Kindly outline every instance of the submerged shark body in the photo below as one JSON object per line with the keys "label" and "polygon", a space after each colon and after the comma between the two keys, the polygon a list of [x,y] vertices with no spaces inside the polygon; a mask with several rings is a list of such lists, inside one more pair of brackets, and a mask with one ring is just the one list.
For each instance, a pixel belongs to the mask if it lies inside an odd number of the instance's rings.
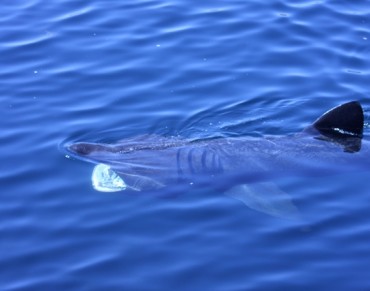
{"label": "submerged shark body", "polygon": [[276,216],[285,217],[294,217],[298,212],[287,195],[270,182],[277,178],[287,176],[318,176],[349,171],[366,170],[370,167],[364,162],[364,158],[370,156],[370,148],[367,141],[362,140],[364,119],[362,107],[358,102],[349,102],[327,112],[303,132],[289,136],[274,136],[261,138],[245,137],[204,140],[189,140],[149,135],[125,139],[113,144],[89,143],[79,142],[67,146],[67,150],[75,157],[97,164],[92,175],[94,188],[104,192],[130,189],[136,191],[157,190],[167,186],[188,185],[192,187],[198,184],[215,186],[254,209]]}

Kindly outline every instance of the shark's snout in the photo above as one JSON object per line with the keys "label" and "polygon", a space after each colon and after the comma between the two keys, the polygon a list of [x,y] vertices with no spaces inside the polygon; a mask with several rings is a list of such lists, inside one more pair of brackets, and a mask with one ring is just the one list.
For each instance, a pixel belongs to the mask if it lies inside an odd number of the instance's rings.
{"label": "shark's snout", "polygon": [[91,154],[91,153],[99,150],[99,146],[95,144],[89,143],[75,143],[68,146],[67,147],[68,150],[73,153],[79,155],[85,156]]}

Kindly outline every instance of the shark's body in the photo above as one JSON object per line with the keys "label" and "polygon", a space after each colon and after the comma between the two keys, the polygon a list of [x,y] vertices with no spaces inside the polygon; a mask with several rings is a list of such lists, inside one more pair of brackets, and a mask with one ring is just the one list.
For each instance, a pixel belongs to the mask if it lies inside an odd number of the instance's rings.
{"label": "shark's body", "polygon": [[364,118],[361,106],[358,102],[350,102],[337,107],[326,113],[302,133],[289,136],[275,136],[260,138],[246,137],[203,140],[189,140],[149,135],[122,140],[113,145],[93,143],[75,143],[67,147],[72,155],[90,162],[97,164],[93,174],[93,182],[96,189],[103,191],[116,191],[128,188],[136,191],[157,190],[167,186],[207,184],[205,185],[215,185],[254,209],[278,216],[290,217],[296,215],[296,209],[287,196],[269,181],[282,176],[317,176],[339,172],[363,170],[370,168],[364,160],[370,156],[370,147],[367,141],[362,140]]}

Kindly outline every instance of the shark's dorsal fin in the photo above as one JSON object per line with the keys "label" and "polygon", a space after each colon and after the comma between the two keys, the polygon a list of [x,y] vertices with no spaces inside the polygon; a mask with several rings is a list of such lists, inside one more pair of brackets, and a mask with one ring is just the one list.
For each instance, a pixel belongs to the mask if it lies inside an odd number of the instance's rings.
{"label": "shark's dorsal fin", "polygon": [[338,106],[330,110],[325,113],[313,123],[312,127],[318,131],[325,136],[329,135],[333,137],[334,136],[342,137],[347,136],[358,137],[362,137],[364,122],[364,116],[362,107],[360,103],[356,101],[352,101]]}

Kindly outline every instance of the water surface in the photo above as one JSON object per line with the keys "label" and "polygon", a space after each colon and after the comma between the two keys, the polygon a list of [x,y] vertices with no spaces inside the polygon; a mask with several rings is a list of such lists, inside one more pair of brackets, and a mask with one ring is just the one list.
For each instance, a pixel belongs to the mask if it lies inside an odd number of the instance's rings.
{"label": "water surface", "polygon": [[260,1],[147,1],[16,1],[4,0],[0,10],[0,67],[2,156],[0,183],[3,195],[0,209],[1,227],[0,290],[7,290],[258,290],[295,290],[312,288],[316,290],[369,290],[370,253],[368,172],[310,179],[286,179],[278,185],[290,195],[302,213],[303,221],[285,221],[256,212],[222,194],[198,188],[170,198],[134,193],[102,194],[93,190],[90,180],[92,165],[65,158],[59,146],[70,139],[113,140],[146,133],[190,137],[285,135],[300,131],[329,108],[350,100],[359,100],[369,109],[369,30],[370,12],[368,2],[276,1],[267,4]]}

